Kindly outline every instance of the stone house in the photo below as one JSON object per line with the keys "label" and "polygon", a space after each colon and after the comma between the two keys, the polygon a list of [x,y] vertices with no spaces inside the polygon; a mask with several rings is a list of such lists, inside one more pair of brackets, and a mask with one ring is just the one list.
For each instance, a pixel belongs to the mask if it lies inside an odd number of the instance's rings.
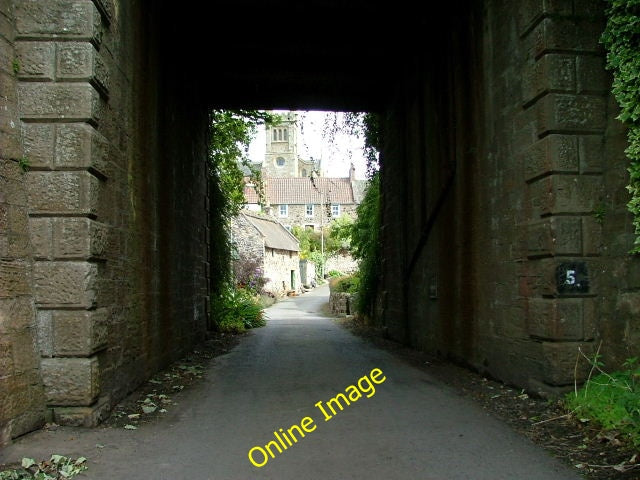
{"label": "stone house", "polygon": [[232,220],[232,240],[239,254],[257,261],[265,276],[268,280],[264,287],[265,291],[270,292],[277,296],[283,296],[290,292],[299,290],[301,283],[299,265],[299,244],[297,239],[275,219],[267,216],[247,211],[243,211]]}

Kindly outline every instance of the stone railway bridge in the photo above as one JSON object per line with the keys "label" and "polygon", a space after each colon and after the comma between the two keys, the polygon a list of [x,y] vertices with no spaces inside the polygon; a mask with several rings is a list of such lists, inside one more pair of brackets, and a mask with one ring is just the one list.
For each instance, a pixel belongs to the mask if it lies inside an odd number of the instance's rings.
{"label": "stone railway bridge", "polygon": [[190,349],[208,329],[208,266],[209,236],[206,167],[208,109],[237,107],[377,111],[383,116],[383,274],[377,313],[391,338],[465,362],[498,378],[533,391],[554,393],[573,383],[577,349],[590,353],[601,343],[608,366],[638,354],[640,263],[628,255],[634,236],[626,204],[625,133],[617,119],[599,38],[605,24],[600,0],[448,1],[437,16],[403,1],[374,6],[369,0],[227,1],[223,10],[156,0],[0,0],[0,444],[41,425],[47,417],[66,424],[91,425],[150,375]]}

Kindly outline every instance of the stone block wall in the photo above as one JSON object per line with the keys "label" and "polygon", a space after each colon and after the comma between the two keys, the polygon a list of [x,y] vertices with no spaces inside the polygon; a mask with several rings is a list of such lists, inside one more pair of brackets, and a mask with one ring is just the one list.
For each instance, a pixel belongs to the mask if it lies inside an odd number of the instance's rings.
{"label": "stone block wall", "polygon": [[[0,296],[23,303],[21,323],[12,317],[12,329],[17,335],[2,341],[26,354],[35,345],[39,359],[30,370],[29,387],[36,406],[23,401],[31,415],[38,411],[40,422],[46,405],[54,422],[77,425],[95,425],[115,403],[161,367],[188,351],[205,333],[208,315],[208,256],[207,107],[196,86],[162,59],[173,47],[161,31],[171,16],[159,6],[110,0],[16,0],[2,3],[3,50],[12,56],[2,67],[3,85],[14,89],[5,96],[12,118],[2,122],[3,133],[2,172],[16,197],[0,202],[8,205],[15,231],[0,229],[1,246],[23,245],[23,252],[2,252],[3,260],[20,261],[23,268],[1,278],[9,284]],[[4,438],[18,435],[30,427],[7,430],[7,422],[27,424],[19,410],[0,414]],[[21,367],[6,380],[26,382],[28,369]],[[24,157],[31,167],[22,175],[16,161]]]}
{"label": "stone block wall", "polygon": [[[579,361],[576,379],[574,366],[583,353],[591,356],[602,340],[602,354],[613,369],[627,357],[637,355],[638,328],[633,320],[638,311],[637,259],[627,255],[633,240],[631,218],[626,211],[624,133],[617,119],[599,38],[604,27],[603,6],[596,2],[530,0],[521,4],[485,1],[482,10],[472,8],[445,29],[452,34],[438,42],[440,50],[416,55],[416,67],[400,82],[384,113],[382,263],[383,277],[378,306],[380,321],[393,338],[468,364],[505,381],[542,393],[562,392],[587,375],[587,361]],[[448,79],[437,73],[450,72]]]}

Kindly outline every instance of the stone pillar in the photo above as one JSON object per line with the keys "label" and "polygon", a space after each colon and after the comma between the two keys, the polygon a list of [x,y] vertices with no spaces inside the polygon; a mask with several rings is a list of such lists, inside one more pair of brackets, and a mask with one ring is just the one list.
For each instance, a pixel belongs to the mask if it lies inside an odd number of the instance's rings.
{"label": "stone pillar", "polygon": [[[522,97],[523,117],[529,119],[534,143],[525,147],[522,157],[529,200],[529,221],[527,227],[527,255],[520,289],[526,303],[527,328],[529,337],[539,344],[539,378],[530,378],[530,386],[541,391],[558,391],[574,382],[574,368],[581,351],[590,356],[595,333],[595,301],[598,294],[598,268],[601,228],[598,215],[603,197],[603,150],[606,121],[606,102],[609,84],[604,67],[604,55],[598,43],[604,24],[601,7],[594,2],[547,2],[533,0],[520,10],[519,33],[526,46],[528,56],[523,79]],[[578,382],[584,380],[589,364],[582,358],[578,364]]]}
{"label": "stone pillar", "polygon": [[101,391],[98,352],[106,346],[106,310],[97,300],[97,281],[104,250],[106,226],[100,223],[100,201],[104,183],[110,178],[107,166],[107,141],[97,132],[108,93],[108,75],[100,52],[102,33],[110,21],[103,2],[84,0],[16,0],[16,41],[19,108],[25,155],[30,165],[27,180],[30,237],[35,251],[33,280],[42,375],[47,403],[56,422],[77,425],[93,425],[97,422],[106,400],[98,401]]}

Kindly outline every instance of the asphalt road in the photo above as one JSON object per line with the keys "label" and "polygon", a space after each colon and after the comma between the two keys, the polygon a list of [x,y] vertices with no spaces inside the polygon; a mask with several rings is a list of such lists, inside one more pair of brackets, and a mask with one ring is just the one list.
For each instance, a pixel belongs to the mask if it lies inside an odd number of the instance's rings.
{"label": "asphalt road", "polygon": [[[326,285],[299,297],[289,298],[268,308],[268,326],[250,332],[232,352],[214,359],[203,382],[179,394],[178,403],[165,416],[136,430],[62,428],[54,432],[38,432],[26,436],[0,452],[0,463],[18,460],[23,456],[46,458],[52,453],[87,457],[89,467],[83,478],[100,479],[235,480],[262,479],[473,480],[576,480],[582,478],[502,422],[420,370],[359,339],[320,313],[329,296]],[[251,450],[253,461],[261,467],[253,466],[248,455]]]}

